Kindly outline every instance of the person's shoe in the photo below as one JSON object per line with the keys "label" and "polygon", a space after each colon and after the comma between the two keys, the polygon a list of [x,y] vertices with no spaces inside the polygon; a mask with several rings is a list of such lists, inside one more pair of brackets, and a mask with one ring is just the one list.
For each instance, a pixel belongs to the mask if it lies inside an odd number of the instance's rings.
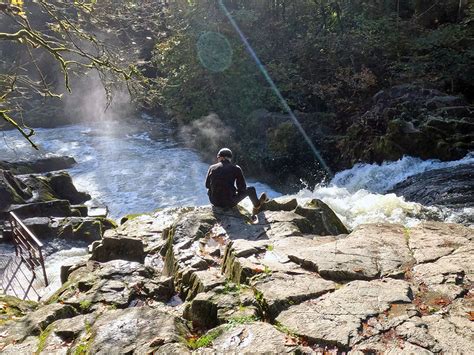
{"label": "person's shoe", "polygon": [[259,200],[259,204],[260,206],[264,204],[263,203],[267,202],[269,200],[266,193],[264,191],[260,196]]}
{"label": "person's shoe", "polygon": [[252,214],[254,216],[258,214],[261,210],[265,202],[268,201],[268,198],[266,193],[264,191],[260,196],[258,205],[253,207]]}

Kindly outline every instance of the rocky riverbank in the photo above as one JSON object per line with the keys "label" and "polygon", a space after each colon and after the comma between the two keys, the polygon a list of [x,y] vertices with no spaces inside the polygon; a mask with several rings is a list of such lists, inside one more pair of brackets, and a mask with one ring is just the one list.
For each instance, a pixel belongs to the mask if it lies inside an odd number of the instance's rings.
{"label": "rocky riverbank", "polygon": [[101,240],[90,245],[90,256],[77,264],[63,266],[61,274],[64,284],[50,299],[34,305],[2,298],[1,343],[3,353],[174,353],[244,353],[248,352],[307,353],[346,351],[356,354],[371,352],[424,353],[468,352],[474,339],[474,292],[473,230],[460,225],[436,222],[425,222],[411,229],[395,224],[376,224],[362,225],[350,232],[324,203],[314,200],[302,206],[295,199],[281,198],[270,202],[253,223],[248,213],[242,209],[227,210],[199,207],[169,209],[130,218],[117,228],[106,231]]}
{"label": "rocky riverbank", "polygon": [[61,170],[72,167],[76,162],[72,157],[50,157],[29,161],[11,163],[0,161],[0,236],[4,239],[9,239],[9,231],[4,222],[8,217],[9,212],[13,212],[22,219],[25,225],[40,239],[50,239],[59,238],[94,241],[100,238],[105,230],[115,226],[114,222],[106,218],[107,212],[105,208],[83,205],[92,198],[89,194],[77,191],[68,173]]}

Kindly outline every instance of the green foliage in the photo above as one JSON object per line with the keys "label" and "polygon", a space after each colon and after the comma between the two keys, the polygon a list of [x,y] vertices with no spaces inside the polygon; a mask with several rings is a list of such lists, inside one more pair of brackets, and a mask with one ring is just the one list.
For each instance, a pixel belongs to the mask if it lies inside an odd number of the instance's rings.
{"label": "green foliage", "polygon": [[189,339],[187,339],[187,346],[191,349],[195,350],[203,347],[207,347],[211,345],[214,340],[218,337],[224,332],[224,328],[218,328],[210,331],[204,335],[200,337],[196,338],[193,337]]}
{"label": "green foliage", "polygon": [[85,300],[81,301],[79,305],[81,310],[81,311],[86,312],[89,310],[92,304],[93,303],[89,300]]}
{"label": "green foliage", "polygon": [[36,353],[37,354],[41,353],[44,349],[46,345],[46,342],[49,336],[52,332],[54,330],[54,326],[51,324],[50,324],[40,333],[39,338],[38,336],[39,341]]}

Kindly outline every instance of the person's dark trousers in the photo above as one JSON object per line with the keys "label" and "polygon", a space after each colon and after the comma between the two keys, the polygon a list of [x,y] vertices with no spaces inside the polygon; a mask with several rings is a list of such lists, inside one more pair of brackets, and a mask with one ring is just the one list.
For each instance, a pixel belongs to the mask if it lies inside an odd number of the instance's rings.
{"label": "person's dark trousers", "polygon": [[259,205],[259,200],[257,196],[256,189],[253,187],[247,187],[247,189],[245,191],[239,192],[237,196],[235,198],[235,204],[237,204],[244,199],[244,198],[249,197],[254,207]]}

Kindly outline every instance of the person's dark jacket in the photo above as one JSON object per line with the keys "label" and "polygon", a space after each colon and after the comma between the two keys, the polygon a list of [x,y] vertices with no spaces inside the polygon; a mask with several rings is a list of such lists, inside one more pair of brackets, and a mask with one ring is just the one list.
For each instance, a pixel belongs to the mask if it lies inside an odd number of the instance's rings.
{"label": "person's dark jacket", "polygon": [[247,189],[245,180],[241,168],[238,166],[233,164],[227,160],[223,160],[223,161],[213,165],[211,165],[208,171],[205,184],[208,191],[210,202],[215,206],[228,208],[233,207],[238,203],[237,197],[239,193],[244,193]]}

